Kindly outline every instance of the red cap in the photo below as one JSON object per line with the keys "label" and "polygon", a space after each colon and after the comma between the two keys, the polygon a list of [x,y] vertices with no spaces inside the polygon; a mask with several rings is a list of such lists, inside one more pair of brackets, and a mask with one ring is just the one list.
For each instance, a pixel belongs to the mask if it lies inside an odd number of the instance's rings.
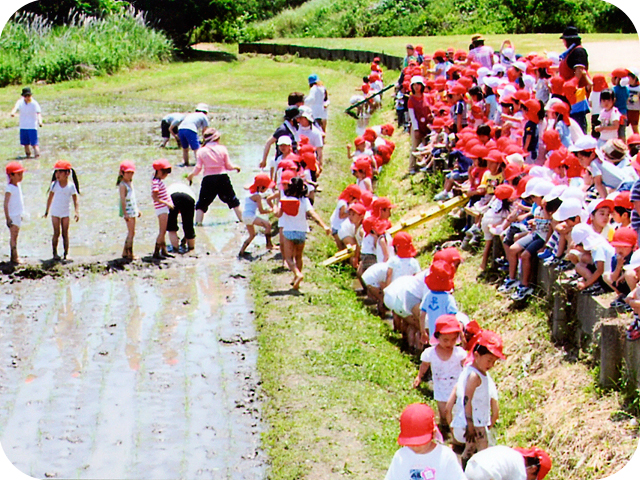
{"label": "red cap", "polygon": [[288,158],[283,159],[278,162],[278,168],[284,171],[290,170],[297,171],[298,167],[293,159],[290,159],[291,155],[290,155],[286,157]]}
{"label": "red cap", "polygon": [[340,200],[344,200],[348,202],[353,198],[360,199],[362,194],[362,191],[358,185],[354,184],[350,184],[342,191],[339,197]]}
{"label": "red cap", "polygon": [[519,165],[511,163],[505,167],[503,174],[506,181],[511,181],[516,178],[516,177],[522,173],[522,169]]}
{"label": "red cap", "polygon": [[521,102],[525,102],[531,98],[530,93],[525,90],[517,90],[513,95],[513,97]]}
{"label": "red cap", "polygon": [[533,457],[538,459],[540,466],[536,480],[543,480],[548,473],[552,467],[552,462],[550,457],[547,452],[535,446],[533,446],[527,449],[517,447],[513,449],[517,451],[524,457]]}
{"label": "red cap", "polygon": [[554,76],[549,80],[551,93],[554,94],[558,95],[562,95],[563,91],[564,83],[564,79],[560,76]]}
{"label": "red cap", "polygon": [[633,228],[629,227],[619,227],[614,233],[612,241],[610,242],[612,246],[617,247],[635,247],[638,242],[638,236],[636,232]]}
{"label": "red cap", "polygon": [[301,147],[309,145],[309,139],[308,137],[304,135],[300,135],[300,137],[298,141],[298,152],[302,151],[301,150]]}
{"label": "red cap", "polygon": [[457,82],[449,89],[449,93],[459,95],[464,95],[467,91],[467,90],[464,86],[464,85],[459,82]]}
{"label": "red cap", "polygon": [[135,172],[136,168],[133,162],[129,160],[126,160],[121,162],[120,167],[120,171],[123,172]]}
{"label": "red cap", "polygon": [[453,280],[455,273],[453,267],[445,261],[441,260],[437,260],[432,263],[430,270],[425,279],[425,283],[430,290],[436,292],[447,292],[453,290],[454,286]]}
{"label": "red cap", "polygon": [[72,167],[71,163],[65,160],[58,160],[54,165],[54,170],[70,170],[73,168]]}
{"label": "red cap", "polygon": [[416,256],[417,252],[412,242],[412,238],[410,234],[401,231],[397,233],[394,237],[392,242],[392,246],[396,248],[396,253],[398,257],[403,258],[411,258]]}
{"label": "red cap", "polygon": [[436,50],[433,54],[433,56],[434,58],[438,57],[445,58],[446,56],[446,52],[443,50]]}
{"label": "red cap", "polygon": [[488,155],[485,159],[492,162],[499,163],[503,164],[505,160],[504,159],[504,154],[498,150],[496,148],[495,150],[491,150]]}
{"label": "red cap", "polygon": [[604,75],[598,74],[599,75],[594,75],[592,79],[593,83],[593,91],[596,92],[600,92],[605,89],[608,88],[608,84]]}
{"label": "red cap", "polygon": [[475,335],[479,334],[482,330],[480,326],[477,321],[474,320],[470,320],[464,328],[465,332],[471,334],[471,335]]}
{"label": "red cap", "polygon": [[269,175],[265,174],[259,174],[254,177],[254,183],[248,188],[251,193],[256,193],[258,187],[262,187],[271,188],[275,187],[275,182],[272,181]]}
{"label": "red cap", "polygon": [[11,161],[13,162],[9,162],[6,166],[6,174],[8,175],[16,173],[24,172],[25,170],[24,166],[19,162],[15,161]]}
{"label": "red cap", "polygon": [[512,198],[516,189],[512,186],[507,184],[501,184],[495,188],[494,193],[495,197],[501,200],[506,200]]}
{"label": "red cap", "polygon": [[549,156],[545,165],[547,168],[552,169],[558,168],[562,165],[563,161],[568,155],[568,151],[563,147],[553,151]]}
{"label": "red cap", "polygon": [[451,265],[454,269],[462,260],[462,257],[459,251],[454,247],[449,247],[438,251],[434,254],[433,259],[434,262],[439,260],[444,261]]}
{"label": "red cap", "polygon": [[364,133],[363,136],[364,140],[369,141],[367,142],[373,143],[377,137],[377,135],[375,131],[371,128],[367,128]]}
{"label": "red cap", "polygon": [[397,441],[399,445],[406,446],[415,446],[424,445],[432,441],[435,426],[434,419],[435,416],[433,410],[428,405],[420,403],[415,403],[406,407],[400,417],[400,433]]}
{"label": "red cap", "polygon": [[549,110],[563,116],[563,121],[568,127],[570,124],[570,108],[566,103],[562,102],[557,102],[552,104]]}
{"label": "red cap", "polygon": [[554,129],[550,129],[543,132],[542,136],[542,140],[548,150],[555,150],[561,147],[562,145],[561,139],[558,131]]}
{"label": "red cap", "polygon": [[[299,143],[298,154],[301,155],[305,153],[315,153],[317,149],[313,146],[309,144],[303,144],[301,145],[299,141]],[[301,140],[307,137],[302,136],[301,135]]]}
{"label": "red cap", "polygon": [[503,343],[502,339],[499,334],[495,332],[487,330],[483,330],[477,342],[478,345],[481,345],[488,349],[490,353],[503,360],[506,358],[503,352]]}
{"label": "red cap", "polygon": [[487,158],[489,154],[489,150],[484,146],[480,144],[479,144],[472,146],[470,150],[469,149],[468,154],[467,156],[471,158],[482,158],[487,159]]}
{"label": "red cap", "polygon": [[365,215],[367,210],[366,211],[366,207],[363,204],[359,203],[352,203],[354,204],[350,205],[348,210],[353,212],[359,215]]}
{"label": "red cap", "polygon": [[390,221],[385,219],[381,219],[372,215],[371,218],[374,218],[373,229],[378,235],[383,235],[390,227],[391,229],[391,223]]}
{"label": "red cap", "polygon": [[305,163],[306,167],[307,168],[312,171],[316,171],[317,167],[316,163],[317,157],[316,159],[316,154],[312,152],[306,152],[301,154],[301,160]]}
{"label": "red cap", "polygon": [[392,136],[395,130],[395,127],[391,124],[386,124],[381,126],[381,133],[388,136]]}
{"label": "red cap", "polygon": [[526,186],[527,182],[534,177],[531,177],[527,175],[519,180],[516,190],[516,196],[521,197],[524,193]]}
{"label": "red cap", "polygon": [[435,327],[435,332],[442,334],[457,333],[461,333],[462,329],[460,322],[455,315],[451,314],[440,315],[436,320]]}
{"label": "red cap", "polygon": [[158,171],[159,170],[167,170],[172,168],[172,167],[170,163],[167,159],[161,158],[162,159],[155,160],[152,165],[154,170]]}
{"label": "red cap", "polygon": [[386,197],[379,197],[372,202],[372,208],[374,216],[379,217],[380,211],[383,208],[395,208],[397,205],[392,204],[390,200]]}
{"label": "red cap", "polygon": [[562,164],[567,167],[566,174],[568,178],[575,178],[580,177],[584,174],[584,169],[581,164],[579,160],[573,153],[570,153],[563,159]]}
{"label": "red cap", "polygon": [[614,199],[614,207],[621,207],[629,210],[634,208],[634,206],[630,199],[630,191],[622,191],[617,194]]}
{"label": "red cap", "polygon": [[640,135],[638,134],[633,134],[627,138],[627,145],[629,146],[631,145],[640,144]]}
{"label": "red cap", "polygon": [[354,141],[354,145],[359,146],[357,145],[361,145],[365,143],[365,139],[361,136],[357,136]]}
{"label": "red cap", "polygon": [[612,77],[621,78],[627,77],[629,74],[629,70],[622,68],[617,68],[612,71],[611,75]]}
{"label": "red cap", "polygon": [[361,191],[361,193],[360,202],[369,210],[371,209],[371,205],[373,200],[373,194],[372,192],[367,190],[368,191]]}
{"label": "red cap", "polygon": [[282,185],[288,185],[295,176],[296,178],[296,172],[290,170],[286,170],[282,172],[281,176],[281,180],[280,180]]}

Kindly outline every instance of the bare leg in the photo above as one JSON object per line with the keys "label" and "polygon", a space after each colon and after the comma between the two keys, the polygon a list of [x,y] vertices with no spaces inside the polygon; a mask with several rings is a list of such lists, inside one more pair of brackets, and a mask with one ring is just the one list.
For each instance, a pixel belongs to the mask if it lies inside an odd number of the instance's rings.
{"label": "bare leg", "polygon": [[159,228],[159,233],[156,240],[156,243],[153,258],[165,258],[166,248],[165,237],[167,224],[168,220],[168,213],[164,213],[158,216]]}
{"label": "bare leg", "polygon": [[291,283],[294,284],[296,280],[300,274],[295,262],[295,247],[292,241],[288,240],[285,238],[283,243],[282,248],[284,252],[284,260],[290,271],[294,273],[294,277]]}
{"label": "bare leg", "polygon": [[530,278],[531,266],[531,254],[527,251],[523,251],[521,255],[522,265],[522,279],[521,283],[524,287],[528,286]]}
{"label": "bare leg", "polygon": [[293,288],[297,290],[299,287],[304,277],[302,273],[303,263],[303,254],[305,243],[299,244],[294,244],[294,249],[295,261],[297,273],[293,283]]}
{"label": "bare leg", "polygon": [[486,269],[488,261],[489,255],[491,251],[493,243],[493,239],[489,240],[486,240],[481,263],[480,268],[483,272]]}
{"label": "bare leg", "polygon": [[173,231],[169,231],[168,234],[170,242],[170,243],[176,252],[180,248],[180,243],[177,232]]}
{"label": "bare leg", "polygon": [[11,258],[10,256],[11,263],[17,264],[21,263],[19,257],[17,249],[17,242],[19,231],[19,227],[16,225],[11,225],[10,230],[10,244]]}
{"label": "bare leg", "polygon": [[242,210],[240,206],[238,206],[233,209],[239,222],[241,222],[243,221],[242,216]]}
{"label": "bare leg", "polygon": [[189,166],[189,150],[188,148],[186,149],[183,148],[182,152],[183,154],[183,163],[185,166]]}
{"label": "bare leg", "polygon": [[34,157],[37,158],[40,156],[40,150],[38,145],[34,145],[36,146],[33,146],[34,152]]}
{"label": "bare leg", "polygon": [[239,253],[239,255],[243,255],[245,253],[246,249],[250,244],[256,236],[256,231],[254,226],[252,225],[246,225],[247,230],[249,234],[249,237],[245,241],[243,244]]}
{"label": "bare leg", "polygon": [[196,210],[196,217],[195,221],[196,225],[202,226],[202,224],[204,216],[204,211],[200,210]]}
{"label": "bare leg", "polygon": [[66,260],[68,255],[69,249],[69,229],[70,217],[64,217],[60,219],[61,223],[61,231],[63,240],[64,254],[63,258]]}
{"label": "bare leg", "polygon": [[55,217],[53,216],[51,217],[53,229],[52,243],[53,257],[56,260],[60,258],[57,251],[58,249],[58,244],[60,233],[60,225],[61,221],[60,217]]}

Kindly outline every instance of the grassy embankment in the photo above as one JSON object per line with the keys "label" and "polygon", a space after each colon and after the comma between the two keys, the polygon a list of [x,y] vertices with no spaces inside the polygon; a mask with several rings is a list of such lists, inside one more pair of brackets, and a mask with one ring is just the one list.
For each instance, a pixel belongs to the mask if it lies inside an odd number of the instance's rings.
{"label": "grassy embankment", "polygon": [[21,15],[7,23],[0,38],[0,87],[12,84],[27,84],[38,81],[54,82],[97,75],[111,74],[125,68],[139,67],[168,60],[172,54],[172,43],[165,35],[148,27],[142,14],[129,10],[119,14],[113,14],[100,19],[83,15],[74,15],[68,25],[54,27],[40,16],[29,14]]}
{"label": "grassy embankment", "polygon": [[[301,296],[288,293],[290,275],[272,261],[255,262],[253,279],[260,347],[259,367],[267,400],[263,414],[269,426],[264,444],[272,463],[271,478],[334,478],[340,475],[380,479],[394,451],[398,415],[406,404],[419,400],[431,403],[429,387],[412,390],[411,382],[417,370],[417,358],[401,352],[399,336],[369,310],[355,294],[351,269],[345,266],[328,269],[317,264],[336,250],[331,241],[316,229],[307,245],[308,261]],[[504,337],[509,358],[496,367],[494,374],[500,389],[502,414],[496,432],[499,443],[510,445],[538,444],[548,449],[556,464],[549,478],[592,478],[594,474],[604,476],[618,470],[635,451],[637,430],[626,414],[621,414],[619,394],[598,392],[594,385],[591,369],[551,343],[544,308],[537,300],[523,311],[513,311],[506,300],[496,294],[493,286],[476,281],[479,259],[477,255],[469,257],[458,273],[456,297],[461,308],[485,327],[497,330]],[[353,121],[340,113],[358,82],[358,75],[340,75],[343,64],[319,71],[329,88],[333,107],[326,151],[327,167],[321,181],[324,189],[317,202],[317,210],[327,220],[340,190],[350,181],[344,143],[353,139]],[[408,212],[421,210],[431,201],[421,180],[403,178],[408,147],[406,135],[396,133],[397,154],[378,182],[377,191],[390,196],[397,205],[396,220]],[[454,233],[446,218],[412,231],[424,268],[428,265],[434,246]],[[373,123],[392,119],[390,110],[373,119]],[[316,71],[316,61],[294,60]]]}

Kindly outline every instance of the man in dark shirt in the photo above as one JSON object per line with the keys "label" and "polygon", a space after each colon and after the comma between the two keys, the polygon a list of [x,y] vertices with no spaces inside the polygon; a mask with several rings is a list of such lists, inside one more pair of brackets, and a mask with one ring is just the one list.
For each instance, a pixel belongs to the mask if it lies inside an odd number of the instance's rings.
{"label": "man in dark shirt", "polygon": [[567,49],[560,57],[561,63],[560,62],[559,74],[563,77],[565,81],[569,81],[576,77],[578,89],[583,89],[577,97],[577,101],[571,107],[571,116],[580,126],[584,133],[586,133],[587,125],[586,115],[589,111],[588,99],[592,89],[592,83],[588,71],[588,53],[581,44],[581,40],[576,27],[568,26],[564,31],[561,37]]}

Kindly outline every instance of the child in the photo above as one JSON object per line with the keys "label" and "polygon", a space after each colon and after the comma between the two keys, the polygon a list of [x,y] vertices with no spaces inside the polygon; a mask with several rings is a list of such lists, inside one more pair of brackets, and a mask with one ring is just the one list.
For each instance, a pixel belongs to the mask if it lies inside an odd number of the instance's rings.
{"label": "child", "polygon": [[22,191],[20,184],[22,180],[25,169],[21,163],[13,161],[6,165],[6,171],[8,181],[4,201],[4,210],[7,227],[10,229],[10,262],[13,264],[21,264],[17,249],[17,240],[22,220],[22,216],[24,208]]}
{"label": "child", "polygon": [[395,454],[386,475],[384,480],[416,480],[420,479],[437,480],[467,480],[455,455],[451,449],[434,441],[434,436],[438,435],[434,420],[435,415],[432,409],[427,404],[414,403],[405,408],[400,418],[400,433],[398,437],[398,444],[402,446]]}
{"label": "child", "polygon": [[[79,209],[78,204],[79,184],[75,171],[72,167],[70,162],[64,160],[60,160],[55,163],[45,211],[44,219],[51,213],[51,217],[53,228],[52,247],[54,260],[60,260],[57,250],[59,237],[62,229],[63,244],[64,248],[64,260],[67,260],[69,248],[69,238],[68,234],[70,210],[69,205],[70,201],[73,200],[75,214],[74,218],[77,223],[79,220]],[[73,182],[68,182],[71,174]]]}
{"label": "child", "polygon": [[[455,270],[450,264],[443,260],[437,260],[432,263],[429,272],[424,281],[429,290],[423,298],[420,308],[420,330],[422,343],[427,344],[435,345],[438,341],[434,335],[435,331],[435,325],[437,318],[445,314],[456,314],[458,311],[457,305],[451,292],[454,287],[453,279],[455,274]],[[428,325],[425,324],[428,317]]]}
{"label": "child", "polygon": [[589,98],[589,100],[591,111],[591,136],[598,139],[600,135],[594,128],[600,125],[599,116],[602,110],[600,100],[601,92],[608,88],[608,85],[605,76],[600,74],[601,75],[594,75],[592,79],[593,84],[593,88]]}
{"label": "child", "polygon": [[600,111],[599,120],[600,124],[594,128],[595,132],[599,133],[598,146],[602,147],[608,140],[618,138],[618,130],[621,123],[621,113],[614,105],[616,97],[612,90],[606,89],[601,92],[600,97],[601,113]]}
{"label": "child", "polygon": [[307,223],[307,214],[324,229],[327,235],[331,235],[331,229],[322,220],[316,212],[306,196],[307,188],[302,179],[298,177],[293,177],[280,200],[280,209],[277,210],[276,215],[279,219],[279,226],[282,230],[284,242],[284,258],[287,265],[294,275],[291,284],[294,290],[298,290],[304,277],[302,273],[303,261],[303,255],[307,232],[309,231]]}
{"label": "child", "polygon": [[628,340],[633,341],[640,339],[640,289],[638,286],[638,281],[640,278],[640,250],[636,250],[632,255],[628,264],[624,266],[625,278],[631,290],[630,294],[626,297],[625,301],[632,309],[634,313],[634,317],[627,330],[626,336]]}
{"label": "child", "polygon": [[37,128],[42,126],[42,118],[40,105],[36,100],[32,98],[32,93],[30,87],[24,87],[21,94],[22,96],[16,103],[11,113],[12,118],[19,111],[20,143],[24,148],[26,157],[29,158],[31,155],[30,147],[33,146],[34,154],[35,158],[38,158],[40,154]]}
{"label": "child", "polygon": [[447,406],[447,418],[451,418],[455,404],[455,415],[451,423],[455,441],[465,445],[461,460],[464,467],[473,454],[488,447],[488,430],[495,425],[499,414],[497,388],[488,372],[498,359],[505,359],[503,352],[503,343],[501,337],[496,333],[485,329],[480,335],[473,349],[473,361],[471,365],[465,366],[457,381],[456,387],[451,393]]}
{"label": "child", "polygon": [[119,190],[119,215],[124,218],[127,228],[127,235],[124,246],[122,256],[123,259],[131,261],[135,259],[133,252],[133,242],[135,234],[135,230],[136,218],[140,217],[141,213],[138,208],[134,189],[132,183],[132,179],[135,172],[135,165],[130,161],[124,161],[120,164],[119,175],[116,184]]}
{"label": "child", "polygon": [[271,225],[269,221],[256,215],[256,211],[263,214],[272,213],[272,208],[264,209],[262,202],[263,198],[262,196],[267,190],[275,187],[275,184],[267,174],[258,174],[254,179],[253,183],[249,188],[249,195],[246,196],[242,215],[243,221],[247,228],[249,235],[248,239],[244,242],[238,256],[243,256],[247,248],[256,236],[256,230],[254,226],[255,225],[265,228],[266,246],[267,250],[272,250],[273,246],[271,240]]}
{"label": "child", "polygon": [[340,241],[339,237],[337,236],[343,222],[347,219],[349,206],[356,202],[361,198],[362,190],[355,184],[350,184],[339,195],[336,207],[330,218],[330,222],[333,236],[337,246],[340,249],[344,248]]}
{"label": "child", "polygon": [[622,84],[621,80],[628,77],[629,71],[623,68],[616,68],[611,74],[612,87],[615,103],[615,107],[622,117],[617,130],[617,134],[615,138],[619,138],[626,141],[626,124],[625,120],[627,113],[627,105],[629,94],[629,90],[628,86]]}
{"label": "child", "polygon": [[438,344],[424,350],[421,355],[421,363],[418,374],[413,383],[414,388],[418,387],[427,371],[431,368],[432,372],[434,398],[437,402],[439,415],[439,429],[446,441],[449,431],[449,426],[446,420],[446,404],[462,370],[467,353],[464,349],[457,345],[462,329],[460,323],[455,315],[442,315],[436,320],[434,337],[438,340]]}
{"label": "child", "polygon": [[167,226],[169,212],[174,206],[163,180],[168,177],[172,170],[171,164],[165,159],[159,159],[153,162],[154,175],[151,187],[152,197],[156,214],[158,218],[159,226],[159,232],[156,241],[153,256],[154,259],[164,259],[170,257],[166,249],[166,244],[165,237]]}
{"label": "child", "polygon": [[373,175],[371,163],[369,159],[363,158],[358,158],[352,167],[353,174],[356,178],[356,185],[363,191],[369,191],[373,192],[372,179],[371,181]]}
{"label": "child", "polygon": [[502,184],[495,189],[494,198],[490,201],[488,210],[483,216],[481,222],[482,229],[484,234],[485,246],[481,263],[480,268],[483,272],[486,269],[490,253],[492,249],[494,235],[500,235],[505,228],[500,226],[500,232],[496,231],[495,228],[502,224],[510,214],[512,210],[512,197],[515,191],[513,186],[506,184]]}
{"label": "child", "polygon": [[634,207],[630,199],[630,191],[624,191],[617,194],[613,200],[614,204],[613,210],[611,213],[614,223],[621,227],[626,227],[631,225],[631,214]]}
{"label": "child", "polygon": [[603,275],[603,279],[619,296],[609,305],[613,308],[624,308],[628,305],[624,302],[624,298],[630,293],[630,289],[623,275],[623,267],[628,264],[635,249],[637,249],[638,239],[638,235],[630,226],[618,228],[614,234],[611,244],[615,249],[615,256],[612,263],[612,270]]}
{"label": "child", "polygon": [[638,134],[638,126],[640,118],[640,80],[638,77],[640,73],[637,69],[631,69],[628,74],[629,82],[628,88],[629,94],[627,101],[627,116],[628,122],[631,127],[634,134]]}
{"label": "child", "polygon": [[585,224],[579,224],[574,227],[571,234],[575,249],[580,253],[580,262],[575,266],[576,272],[584,279],[577,282],[577,288],[585,294],[592,295],[599,295],[611,290],[604,281],[603,274],[612,272],[612,261],[616,254],[615,248],[602,237],[594,232],[592,228]]}

